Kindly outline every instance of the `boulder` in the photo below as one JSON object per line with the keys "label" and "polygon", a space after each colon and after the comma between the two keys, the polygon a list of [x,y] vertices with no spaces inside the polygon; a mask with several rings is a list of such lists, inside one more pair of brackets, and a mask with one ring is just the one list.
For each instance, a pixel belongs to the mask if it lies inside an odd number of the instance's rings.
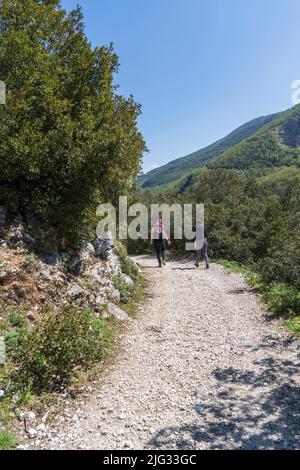
{"label": "boulder", "polygon": [[78,275],[82,274],[85,270],[87,266],[87,263],[85,259],[80,256],[75,256],[77,257],[72,258],[70,265],[72,271]]}
{"label": "boulder", "polygon": [[119,258],[112,252],[109,258],[107,265],[107,270],[110,276],[118,276],[122,275],[122,270],[121,270]]}
{"label": "boulder", "polygon": [[72,272],[73,271],[78,275],[79,275],[83,274],[86,270],[88,266],[91,259],[91,257],[95,255],[95,251],[94,247],[91,243],[85,242],[82,249],[78,255],[72,257],[70,261],[69,261]]}
{"label": "boulder", "polygon": [[95,249],[92,243],[86,242],[84,243],[86,244],[84,244],[82,252],[88,254],[90,256],[94,256],[95,254]]}
{"label": "boulder", "polygon": [[121,276],[120,276],[123,281],[129,286],[133,286],[134,284],[134,283],[133,279],[129,276],[123,273]]}
{"label": "boulder", "polygon": [[111,249],[110,241],[106,239],[101,239],[97,238],[93,243],[94,250],[95,252],[95,256],[99,257],[104,260],[108,259]]}
{"label": "boulder", "polygon": [[59,253],[47,253],[49,254],[45,254],[41,255],[41,260],[46,264],[57,267],[60,266],[61,262],[61,260],[58,254]]}
{"label": "boulder", "polygon": [[96,239],[92,242],[95,252],[95,256],[99,257],[103,260],[107,260],[110,256],[113,248],[114,248],[114,241],[111,233],[109,231],[107,234],[103,235],[98,235]]}
{"label": "boulder", "polygon": [[102,277],[99,273],[98,265],[97,267],[96,265],[88,274],[90,275],[93,283],[94,284],[102,286],[106,284],[107,283],[107,279],[102,275]]}
{"label": "boulder", "polygon": [[119,290],[112,284],[107,287],[108,295],[108,296],[112,301],[116,302],[120,302],[121,298],[121,295]]}
{"label": "boulder", "polygon": [[115,305],[111,303],[109,303],[108,306],[108,311],[103,314],[103,318],[108,318],[112,316],[113,316],[119,320],[124,322],[125,321],[130,321],[130,318],[127,313]]}
{"label": "boulder", "polygon": [[81,288],[77,283],[76,285],[75,285],[67,291],[67,294],[69,297],[76,298],[83,296],[86,294],[85,290]]}

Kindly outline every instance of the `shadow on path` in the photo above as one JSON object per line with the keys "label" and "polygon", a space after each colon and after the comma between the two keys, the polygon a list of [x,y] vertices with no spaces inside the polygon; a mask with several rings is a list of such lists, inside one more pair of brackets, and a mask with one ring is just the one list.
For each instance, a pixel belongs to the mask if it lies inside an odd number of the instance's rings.
{"label": "shadow on path", "polygon": [[160,430],[154,438],[148,443],[152,448],[181,449],[205,448],[210,449],[300,449],[300,386],[295,381],[296,376],[299,376],[300,368],[291,361],[272,356],[272,350],[288,346],[289,340],[285,342],[269,336],[261,344],[254,348],[249,349],[249,354],[260,349],[265,353],[265,357],[254,362],[251,369],[242,370],[231,367],[224,369],[215,369],[212,373],[215,385],[209,393],[203,396],[196,392],[195,404],[191,411],[191,420],[194,415],[194,420],[179,427],[165,428]]}

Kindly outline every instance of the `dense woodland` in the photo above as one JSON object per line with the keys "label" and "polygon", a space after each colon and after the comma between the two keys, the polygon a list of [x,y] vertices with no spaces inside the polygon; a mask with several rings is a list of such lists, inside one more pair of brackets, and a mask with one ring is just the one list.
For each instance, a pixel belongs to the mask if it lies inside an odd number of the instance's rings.
{"label": "dense woodland", "polygon": [[[180,187],[170,187],[161,191],[145,191],[142,197],[145,204],[166,202],[171,203],[205,203],[205,221],[209,236],[210,256],[217,260],[229,260],[250,270],[252,274],[250,280],[257,289],[263,293],[273,313],[291,316],[300,314],[300,253],[299,232],[300,198],[300,180],[297,175],[288,174],[288,179],[284,181],[280,178],[276,181],[272,178],[271,183],[258,177],[241,174],[233,170],[204,168],[188,178],[180,182]],[[173,252],[184,252],[185,241],[173,240]],[[142,251],[146,249],[146,244],[141,242],[138,249]],[[134,251],[138,248],[130,244],[129,248]]]}

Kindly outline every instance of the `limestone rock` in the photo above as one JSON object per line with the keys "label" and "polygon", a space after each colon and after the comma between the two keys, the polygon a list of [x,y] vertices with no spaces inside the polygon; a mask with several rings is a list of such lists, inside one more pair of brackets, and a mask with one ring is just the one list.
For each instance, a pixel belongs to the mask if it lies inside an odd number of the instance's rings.
{"label": "limestone rock", "polygon": [[103,317],[106,318],[110,318],[108,317],[113,316],[116,318],[121,321],[129,321],[130,319],[130,318],[127,313],[115,305],[111,303],[109,303],[108,307],[108,311],[104,313]]}
{"label": "limestone rock", "polygon": [[81,288],[78,284],[75,285],[69,289],[67,293],[68,296],[73,298],[77,298],[86,294],[85,290]]}
{"label": "limestone rock", "polygon": [[134,284],[134,283],[133,279],[129,276],[123,273],[121,276],[120,276],[123,281],[129,286],[133,286]]}

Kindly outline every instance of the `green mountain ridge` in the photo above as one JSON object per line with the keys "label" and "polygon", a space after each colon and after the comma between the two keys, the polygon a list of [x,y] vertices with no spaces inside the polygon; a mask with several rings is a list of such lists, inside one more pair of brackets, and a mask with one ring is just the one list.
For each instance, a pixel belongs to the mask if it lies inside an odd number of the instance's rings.
{"label": "green mountain ridge", "polygon": [[300,166],[300,104],[279,115],[281,116],[262,128],[255,134],[227,150],[220,155],[208,164],[208,168],[220,168],[242,170],[265,168],[275,168],[283,166],[291,166],[293,165]]}
{"label": "green mountain ridge", "polygon": [[210,161],[241,142],[257,133],[259,130],[280,117],[282,113],[273,114],[259,117],[248,122],[236,129],[225,137],[206,147],[198,151],[192,153],[184,157],[174,160],[139,177],[137,183],[144,188],[148,188],[165,185],[174,181],[188,174],[193,170],[207,165]]}

